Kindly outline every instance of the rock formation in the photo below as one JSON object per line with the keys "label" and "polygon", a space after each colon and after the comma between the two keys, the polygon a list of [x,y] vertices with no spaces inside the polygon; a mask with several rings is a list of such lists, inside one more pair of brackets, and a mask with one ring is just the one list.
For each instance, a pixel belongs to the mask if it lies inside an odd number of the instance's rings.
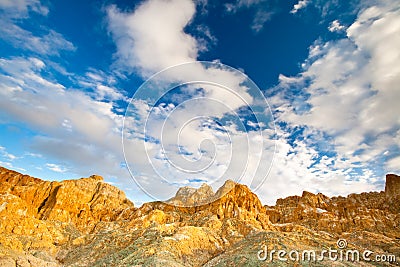
{"label": "rock formation", "polygon": [[[388,175],[385,191],[349,195],[348,197],[333,197],[305,192],[301,195],[278,200],[275,206],[263,206],[257,196],[246,186],[228,180],[215,194],[211,187],[205,184],[198,189],[186,187],[178,190],[176,196],[166,202],[149,202],[136,209],[122,191],[104,182],[100,176],[55,182],[44,181],[0,167],[0,266],[231,266],[282,266],[282,261],[259,261],[256,254],[263,247],[270,249],[314,249],[335,248],[337,239],[342,238],[346,239],[350,248],[394,255],[400,260],[400,241],[399,176]],[[288,265],[309,266],[309,262],[288,262]],[[361,262],[347,262],[345,266],[358,266]],[[329,260],[320,261],[321,266],[332,265]],[[369,262],[362,262],[363,266],[376,266]],[[379,266],[391,266],[381,262]]]}
{"label": "rock formation", "polygon": [[214,196],[215,195],[211,186],[210,186],[205,183],[203,183],[199,189],[198,187],[198,189],[186,186],[179,189],[174,197],[167,201],[169,203],[173,205],[180,206],[197,206],[205,204],[210,202]]}
{"label": "rock formation", "polygon": [[347,197],[334,197],[330,198],[320,193],[316,195],[308,192],[303,192],[302,197],[296,196],[277,200],[276,206],[266,210],[269,215],[272,223],[290,223],[298,225],[302,225],[315,230],[322,230],[339,234],[361,230],[366,230],[395,238],[400,239],[400,195],[399,193],[400,177],[395,175],[387,175],[387,182],[384,192],[375,192],[356,194],[351,194]]}
{"label": "rock formation", "polygon": [[398,176],[394,174],[388,174],[386,176],[385,193],[390,197],[395,197],[400,195],[400,176]]}

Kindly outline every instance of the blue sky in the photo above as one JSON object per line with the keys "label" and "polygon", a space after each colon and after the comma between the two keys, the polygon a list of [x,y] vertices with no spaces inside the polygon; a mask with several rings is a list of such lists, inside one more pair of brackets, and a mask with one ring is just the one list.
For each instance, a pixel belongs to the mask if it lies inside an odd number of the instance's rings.
{"label": "blue sky", "polygon": [[[398,86],[400,82],[400,8],[395,0],[379,1],[304,0],[296,1],[246,0],[226,1],[189,0],[101,1],[78,1],[0,0],[0,165],[44,179],[57,180],[85,177],[95,173],[124,190],[135,203],[166,197],[182,185],[198,186],[206,181],[216,188],[228,178],[247,184],[258,194],[264,203],[273,204],[277,198],[300,193],[304,190],[334,195],[383,189],[385,173],[400,173],[400,91]],[[209,61],[214,63],[181,64],[196,61]]]}

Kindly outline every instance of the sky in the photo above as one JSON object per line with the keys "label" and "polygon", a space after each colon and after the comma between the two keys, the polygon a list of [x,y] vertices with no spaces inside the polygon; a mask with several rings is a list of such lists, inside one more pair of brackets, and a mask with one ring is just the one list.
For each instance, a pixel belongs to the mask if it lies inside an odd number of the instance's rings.
{"label": "sky", "polygon": [[308,191],[332,196],[384,189],[385,173],[400,173],[400,44],[400,6],[396,0],[362,1],[332,0],[305,0],[295,1],[261,0],[212,1],[205,0],[79,1],[0,0],[0,155],[1,166],[47,180],[64,180],[99,174],[108,182],[122,189],[136,205],[149,201],[170,198],[180,186],[198,187],[203,183],[209,183],[216,189],[229,179],[248,185],[259,197],[264,204],[274,204],[276,199]]}

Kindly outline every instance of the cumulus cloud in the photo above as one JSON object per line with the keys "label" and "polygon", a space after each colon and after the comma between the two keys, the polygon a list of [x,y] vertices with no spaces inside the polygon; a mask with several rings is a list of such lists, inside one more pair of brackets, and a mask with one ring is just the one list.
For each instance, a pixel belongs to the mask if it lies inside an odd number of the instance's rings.
{"label": "cumulus cloud", "polygon": [[108,26],[117,47],[116,55],[118,59],[118,64],[124,67],[137,71],[144,76],[148,76],[165,68],[178,64],[195,61],[197,57],[199,48],[195,38],[184,32],[184,28],[191,20],[196,10],[193,2],[188,0],[175,0],[171,1],[157,0],[150,0],[144,2],[132,13],[121,12],[116,6],[111,6],[107,9],[108,21]]}
{"label": "cumulus cloud", "polygon": [[339,20],[335,20],[331,22],[328,28],[329,31],[332,32],[340,32],[345,30],[346,28],[345,26],[340,24]]}
{"label": "cumulus cloud", "polygon": [[290,13],[295,14],[300,10],[305,8],[310,2],[309,0],[301,0],[296,4],[294,5],[292,11],[291,9]]}

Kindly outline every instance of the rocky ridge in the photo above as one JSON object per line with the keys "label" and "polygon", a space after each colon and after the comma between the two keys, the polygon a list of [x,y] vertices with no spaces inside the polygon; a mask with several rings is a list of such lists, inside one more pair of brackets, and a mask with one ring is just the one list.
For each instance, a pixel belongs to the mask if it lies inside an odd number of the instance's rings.
{"label": "rocky ridge", "polygon": [[[257,260],[257,253],[264,244],[270,249],[321,249],[336,246],[337,239],[345,238],[351,248],[363,249],[367,248],[377,253],[395,254],[400,261],[400,176],[388,175],[384,192],[373,192],[330,198],[320,193],[303,192],[302,196],[295,196],[277,200],[276,206],[263,206],[258,197],[245,186],[228,180],[215,194],[208,185],[202,185],[199,189],[183,188],[178,191],[175,197],[166,202],[149,202],[136,209],[122,191],[104,182],[100,176],[57,182],[44,181],[0,167],[0,266],[228,266],[287,266],[279,261],[270,262]],[[308,266],[308,262],[288,262],[289,265]],[[364,266],[386,266],[367,262],[363,262]],[[359,266],[359,262],[349,263],[345,266]],[[322,261],[318,267],[333,263]]]}

